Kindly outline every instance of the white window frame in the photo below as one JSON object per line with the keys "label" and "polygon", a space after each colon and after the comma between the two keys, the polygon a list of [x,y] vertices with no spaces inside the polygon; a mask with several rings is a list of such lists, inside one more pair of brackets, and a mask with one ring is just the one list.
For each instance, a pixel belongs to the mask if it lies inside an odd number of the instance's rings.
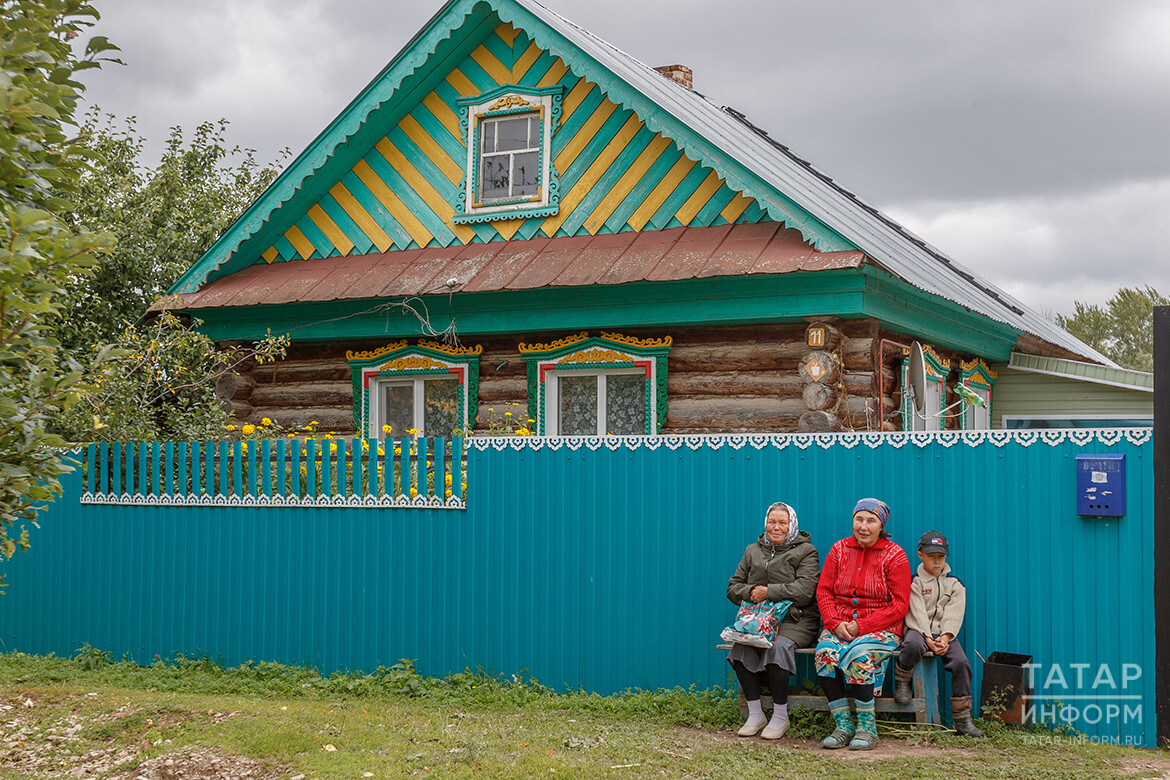
{"label": "white window frame", "polygon": [[968,383],[967,388],[984,401],[985,406],[981,407],[971,404],[964,404],[964,430],[989,430],[991,426],[991,394],[989,389]]}
{"label": "white window frame", "polygon": [[[1007,431],[1009,422],[1014,421],[1076,420],[1087,421],[1100,421],[1104,423],[1121,420],[1148,421],[1153,425],[1154,416],[1150,414],[1114,414],[1110,413],[1102,414],[1095,414],[1070,412],[1065,414],[1005,414],[1001,416],[1001,428]],[[1116,427],[1106,424],[1101,424],[1101,428]]]}
{"label": "white window frame", "polygon": [[[386,424],[380,400],[382,387],[412,385],[413,418],[411,428],[417,431],[419,436],[433,436],[448,437],[452,436],[452,431],[436,432],[429,432],[424,429],[425,413],[425,383],[436,381],[447,381],[456,383],[457,393],[461,389],[459,376],[455,374],[415,376],[387,376],[371,378],[368,391],[370,400],[369,419],[369,438],[382,439],[386,437],[381,427]],[[405,431],[392,431],[390,438],[402,438],[408,435]],[[456,426],[460,416],[457,409]]]}
{"label": "white window frame", "polygon": [[[461,99],[459,103],[464,112],[461,116],[461,126],[465,133],[464,141],[467,151],[461,209],[452,219],[457,225],[505,219],[551,216],[559,211],[559,187],[552,163],[552,138],[560,113],[562,91],[559,86],[537,89],[508,85],[472,98]],[[535,113],[540,117],[541,137],[538,147],[540,184],[538,195],[506,200],[479,201],[482,153],[482,126],[485,121]]]}
{"label": "white window frame", "polygon": [[[545,403],[545,417],[548,436],[560,436],[560,378],[574,376],[598,376],[597,421],[597,436],[605,436],[608,396],[605,378],[612,375],[637,375],[645,380],[645,369],[638,367],[608,369],[557,369],[546,372]],[[643,432],[624,435],[647,435]],[[645,403],[645,394],[642,401]]]}
{"label": "white window frame", "polygon": [[945,429],[946,419],[941,413],[945,405],[945,386],[946,374],[950,369],[949,361],[942,360],[930,347],[924,346],[926,363],[925,372],[926,384],[923,411],[919,413],[910,399],[908,391],[909,379],[909,362],[908,349],[903,365],[901,391],[903,399],[902,408],[904,418],[909,424],[903,423],[904,431],[929,431]]}

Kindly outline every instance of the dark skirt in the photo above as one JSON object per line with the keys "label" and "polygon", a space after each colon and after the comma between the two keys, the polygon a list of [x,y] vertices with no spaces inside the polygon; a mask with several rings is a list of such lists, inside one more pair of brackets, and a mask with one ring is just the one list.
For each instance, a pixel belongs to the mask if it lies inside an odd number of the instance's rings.
{"label": "dark skirt", "polygon": [[792,674],[796,673],[795,657],[796,643],[791,639],[782,635],[777,635],[771,648],[763,648],[735,643],[728,653],[727,660],[729,664],[739,660],[749,672],[759,673],[764,671],[765,666],[772,664],[776,665]]}

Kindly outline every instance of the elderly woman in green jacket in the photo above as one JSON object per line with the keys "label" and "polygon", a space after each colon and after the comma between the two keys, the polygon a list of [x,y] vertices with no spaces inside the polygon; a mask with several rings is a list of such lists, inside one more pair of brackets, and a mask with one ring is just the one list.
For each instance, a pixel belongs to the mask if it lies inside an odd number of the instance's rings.
{"label": "elderly woman in green jacket", "polygon": [[[815,595],[820,572],[818,551],[811,543],[809,533],[799,530],[796,511],[788,504],[776,501],[766,512],[764,531],[755,542],[747,547],[735,573],[728,582],[727,596],[736,606],[745,602],[790,601],[791,605],[769,649],[734,643],[727,660],[734,670],[748,706],[748,719],[738,732],[742,736],[751,736],[762,730],[761,736],[766,739],[779,739],[788,729],[787,694],[790,675],[795,673],[795,649],[812,646],[816,637],[820,622]],[[772,693],[774,708],[770,722],[764,718],[760,696],[764,682]]]}

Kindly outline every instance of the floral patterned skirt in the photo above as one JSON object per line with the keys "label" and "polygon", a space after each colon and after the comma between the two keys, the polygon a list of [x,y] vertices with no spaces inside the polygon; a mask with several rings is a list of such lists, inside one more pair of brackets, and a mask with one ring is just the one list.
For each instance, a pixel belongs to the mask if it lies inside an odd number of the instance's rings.
{"label": "floral patterned skirt", "polygon": [[892,631],[880,631],[862,635],[848,643],[826,629],[821,631],[815,651],[815,666],[818,676],[833,677],[838,669],[842,670],[847,684],[874,684],[874,695],[880,695],[886,666],[890,655],[899,647],[900,637]]}

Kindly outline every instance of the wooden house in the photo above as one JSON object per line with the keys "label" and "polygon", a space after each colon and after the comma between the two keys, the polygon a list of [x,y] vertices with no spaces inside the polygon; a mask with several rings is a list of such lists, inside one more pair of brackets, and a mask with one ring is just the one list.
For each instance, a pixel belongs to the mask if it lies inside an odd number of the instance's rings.
{"label": "wooden house", "polygon": [[[578,435],[861,430],[990,426],[990,409],[962,401],[956,383],[989,402],[998,371],[1014,352],[1107,365],[1109,361],[1040,315],[913,235],[769,136],[740,113],[693,91],[686,67],[650,68],[531,0],[450,0],[184,276],[159,305],[200,319],[202,330],[219,342],[249,341],[269,332],[291,334],[289,357],[221,382],[226,399],[241,419],[273,418],[290,425],[319,420],[322,430],[375,436],[414,428],[429,435],[522,428],[539,435]],[[912,340],[926,345],[928,416],[904,415],[904,366]]]}

